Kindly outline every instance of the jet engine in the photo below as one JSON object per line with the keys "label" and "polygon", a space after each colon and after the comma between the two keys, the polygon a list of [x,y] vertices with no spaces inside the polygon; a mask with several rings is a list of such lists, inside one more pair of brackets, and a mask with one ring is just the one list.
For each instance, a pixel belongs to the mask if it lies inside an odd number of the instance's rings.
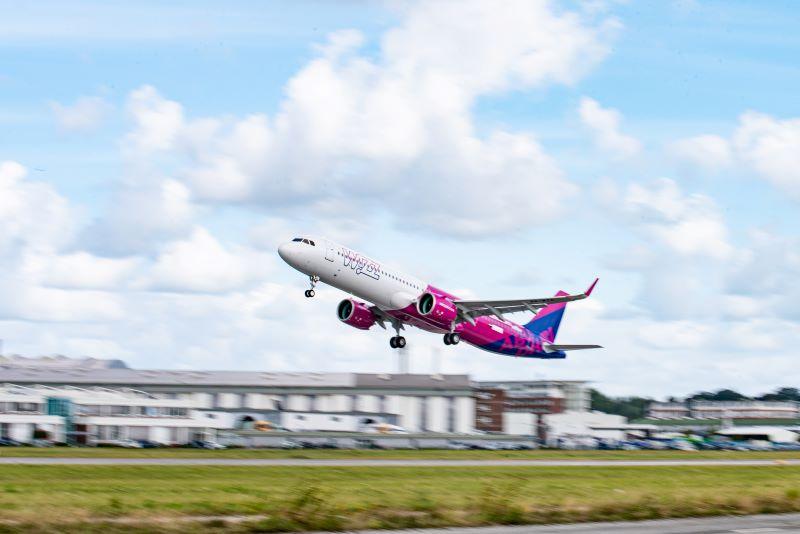
{"label": "jet engine", "polygon": [[457,317],[458,312],[455,305],[449,300],[443,297],[438,297],[432,293],[426,291],[418,300],[416,307],[419,314],[428,322],[443,329],[450,329],[452,323]]}
{"label": "jet engine", "polygon": [[350,299],[344,299],[337,305],[337,317],[343,322],[358,329],[367,330],[377,322],[372,312],[366,304]]}

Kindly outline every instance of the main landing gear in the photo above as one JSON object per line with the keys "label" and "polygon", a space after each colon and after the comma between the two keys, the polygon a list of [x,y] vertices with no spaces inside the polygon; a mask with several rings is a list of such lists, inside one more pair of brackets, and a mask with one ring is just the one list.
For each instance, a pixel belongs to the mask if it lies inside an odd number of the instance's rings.
{"label": "main landing gear", "polygon": [[319,276],[313,275],[309,276],[309,278],[311,287],[312,288],[305,291],[305,297],[310,298],[315,296],[315,293],[314,288],[316,285],[320,280]]}
{"label": "main landing gear", "polygon": [[455,345],[459,343],[460,341],[460,335],[457,333],[448,333],[443,336],[445,346],[446,345]]}
{"label": "main landing gear", "polygon": [[403,327],[399,321],[393,321],[392,325],[396,333],[397,334],[390,339],[390,348],[403,349],[406,345],[406,339],[400,335],[400,331]]}

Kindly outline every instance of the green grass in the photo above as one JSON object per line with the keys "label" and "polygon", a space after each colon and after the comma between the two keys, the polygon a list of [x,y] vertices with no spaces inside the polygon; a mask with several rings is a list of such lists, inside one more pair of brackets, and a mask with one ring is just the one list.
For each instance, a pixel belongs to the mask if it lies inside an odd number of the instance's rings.
{"label": "green grass", "polygon": [[[407,527],[643,519],[649,518],[800,511],[800,467],[781,465],[765,467],[676,467],[442,467],[438,468],[370,467],[64,466],[0,465],[0,532],[32,532],[195,531],[240,532]],[[212,518],[189,524],[177,521],[180,517],[249,515],[253,519],[231,523]]]}
{"label": "green grass", "polygon": [[328,449],[314,450],[234,449],[215,451],[186,448],[135,449],[74,447],[35,448],[31,447],[1,447],[0,457],[65,457],[88,458],[203,458],[327,459],[498,459],[604,459],[611,460],[650,459],[800,459],[800,451],[688,451],[660,450],[614,451],[592,450],[577,451],[561,450],[503,451],[413,450],[334,450]]}

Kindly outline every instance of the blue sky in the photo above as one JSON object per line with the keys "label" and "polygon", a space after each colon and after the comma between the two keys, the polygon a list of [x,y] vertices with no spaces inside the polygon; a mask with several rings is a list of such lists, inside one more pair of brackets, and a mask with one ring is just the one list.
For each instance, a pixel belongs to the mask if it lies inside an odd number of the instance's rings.
{"label": "blue sky", "polygon": [[594,298],[570,307],[559,340],[600,343],[608,348],[555,363],[499,358],[468,347],[449,348],[425,333],[409,334],[413,369],[471,373],[478,378],[585,378],[611,393],[661,396],[731,386],[753,393],[800,382],[795,362],[800,330],[795,278],[800,272],[800,118],[799,14],[793,2],[507,2],[350,2],[140,2],[0,3],[0,230],[0,264],[4,269],[0,332],[8,352],[121,358],[138,367],[380,371],[395,366],[384,332],[355,333],[337,322],[332,311],[342,294],[328,288],[313,302],[303,299],[304,280],[276,258],[274,246],[302,231],[326,234],[442,287],[476,297],[542,296],[563,289],[577,292],[598,274],[602,281]]}

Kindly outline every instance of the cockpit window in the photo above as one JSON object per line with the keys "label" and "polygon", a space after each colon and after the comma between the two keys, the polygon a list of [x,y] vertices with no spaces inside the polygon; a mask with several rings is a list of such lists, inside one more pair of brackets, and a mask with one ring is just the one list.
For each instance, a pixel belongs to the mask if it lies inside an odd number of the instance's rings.
{"label": "cockpit window", "polygon": [[300,238],[296,238],[292,239],[292,242],[300,242],[304,241]]}
{"label": "cockpit window", "polygon": [[311,244],[312,246],[316,246],[315,245],[314,241],[310,240],[309,239],[309,244]]}

